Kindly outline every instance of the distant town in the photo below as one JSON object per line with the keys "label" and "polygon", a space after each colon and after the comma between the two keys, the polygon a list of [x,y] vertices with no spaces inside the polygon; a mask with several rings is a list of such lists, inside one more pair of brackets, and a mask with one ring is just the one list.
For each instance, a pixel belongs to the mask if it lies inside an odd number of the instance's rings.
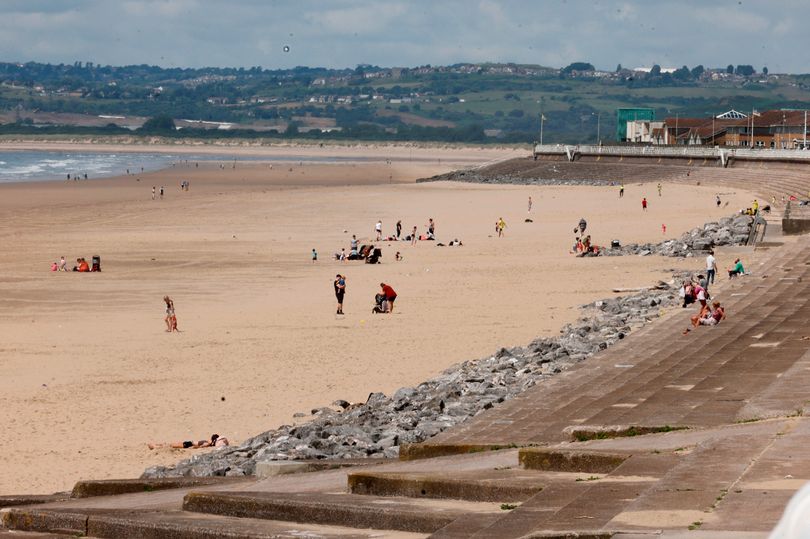
{"label": "distant town", "polygon": [[[181,137],[259,137],[370,140],[427,140],[453,142],[529,143],[544,135],[545,142],[751,145],[755,147],[796,147],[805,138],[798,132],[804,109],[810,107],[810,75],[777,74],[749,65],[730,65],[720,68],[649,66],[600,70],[586,62],[574,62],[562,68],[506,63],[455,64],[447,66],[387,67],[360,65],[353,69],[298,68],[272,71],[260,67],[183,69],[152,66],[104,66],[85,61],[70,64],[0,63],[0,134],[156,134]],[[754,112],[754,137],[745,129],[752,111],[768,111],[760,122],[761,112]],[[783,115],[790,128],[767,136],[764,129],[775,130]]]}

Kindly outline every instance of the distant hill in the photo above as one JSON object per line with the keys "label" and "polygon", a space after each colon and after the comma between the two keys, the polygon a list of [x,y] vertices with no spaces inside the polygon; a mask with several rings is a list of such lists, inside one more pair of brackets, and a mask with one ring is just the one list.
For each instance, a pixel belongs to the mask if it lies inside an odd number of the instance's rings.
{"label": "distant hill", "polygon": [[260,68],[162,68],[148,65],[106,66],[77,62],[71,65],[0,63],[0,133],[77,132],[96,133],[149,132],[148,118],[170,116],[178,128],[174,136],[304,137],[346,139],[530,142],[539,138],[541,112],[545,118],[543,129],[545,142],[589,142],[614,140],[616,107],[645,107],[655,109],[657,116],[708,117],[729,110],[810,108],[810,75],[759,73],[751,66],[660,68],[596,70],[588,62],[576,62],[562,68],[506,63],[462,64],[395,68],[361,65],[354,69],[297,68],[284,70],[268,70]]}

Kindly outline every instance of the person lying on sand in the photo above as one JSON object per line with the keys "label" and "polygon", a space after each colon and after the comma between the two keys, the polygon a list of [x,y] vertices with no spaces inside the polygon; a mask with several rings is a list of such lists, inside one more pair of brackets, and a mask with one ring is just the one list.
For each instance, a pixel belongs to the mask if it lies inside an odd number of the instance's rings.
{"label": "person lying on sand", "polygon": [[196,442],[190,441],[163,443],[148,443],[147,445],[150,450],[161,448],[186,449],[194,449],[210,447],[222,447],[230,445],[228,439],[217,434],[213,434],[210,440],[201,440]]}

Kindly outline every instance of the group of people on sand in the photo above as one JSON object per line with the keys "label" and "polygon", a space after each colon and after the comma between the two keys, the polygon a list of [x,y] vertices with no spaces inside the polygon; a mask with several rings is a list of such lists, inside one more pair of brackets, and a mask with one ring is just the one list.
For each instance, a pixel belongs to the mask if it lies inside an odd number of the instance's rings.
{"label": "group of people on sand", "polygon": [[53,262],[50,271],[55,272],[66,272],[70,271],[77,272],[101,272],[100,263],[100,259],[96,258],[99,261],[94,261],[92,265],[86,261],[85,257],[80,257],[76,259],[76,264],[69,271],[65,256],[61,256],[59,262]]}
{"label": "group of people on sand", "polygon": [[[373,313],[381,313],[392,314],[394,305],[397,296],[396,291],[388,284],[381,282],[380,284],[381,292],[375,295],[375,304],[372,310]],[[343,308],[343,304],[346,291],[346,276],[341,274],[337,274],[334,280],[333,285],[335,295],[337,302],[337,315],[344,315]]]}
{"label": "group of people on sand", "polygon": [[403,228],[401,219],[397,221],[395,227],[395,233],[387,236],[383,233],[383,225],[382,220],[378,220],[375,224],[374,229],[375,236],[377,241],[410,241],[413,246],[418,241],[435,241],[436,225],[433,218],[429,218],[426,227],[425,234],[420,235],[418,232],[418,226],[414,225],[410,234],[402,237],[402,232]]}

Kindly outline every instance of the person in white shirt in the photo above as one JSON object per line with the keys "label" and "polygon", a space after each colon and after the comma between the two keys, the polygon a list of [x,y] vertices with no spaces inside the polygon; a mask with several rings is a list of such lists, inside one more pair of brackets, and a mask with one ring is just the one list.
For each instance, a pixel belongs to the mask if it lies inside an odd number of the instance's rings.
{"label": "person in white shirt", "polygon": [[716,260],[714,256],[714,251],[710,250],[706,260],[707,273],[706,280],[707,284],[713,284],[715,279],[716,269]]}
{"label": "person in white shirt", "polygon": [[376,240],[379,241],[382,239],[382,224],[381,220],[376,223],[375,227],[376,235]]}

